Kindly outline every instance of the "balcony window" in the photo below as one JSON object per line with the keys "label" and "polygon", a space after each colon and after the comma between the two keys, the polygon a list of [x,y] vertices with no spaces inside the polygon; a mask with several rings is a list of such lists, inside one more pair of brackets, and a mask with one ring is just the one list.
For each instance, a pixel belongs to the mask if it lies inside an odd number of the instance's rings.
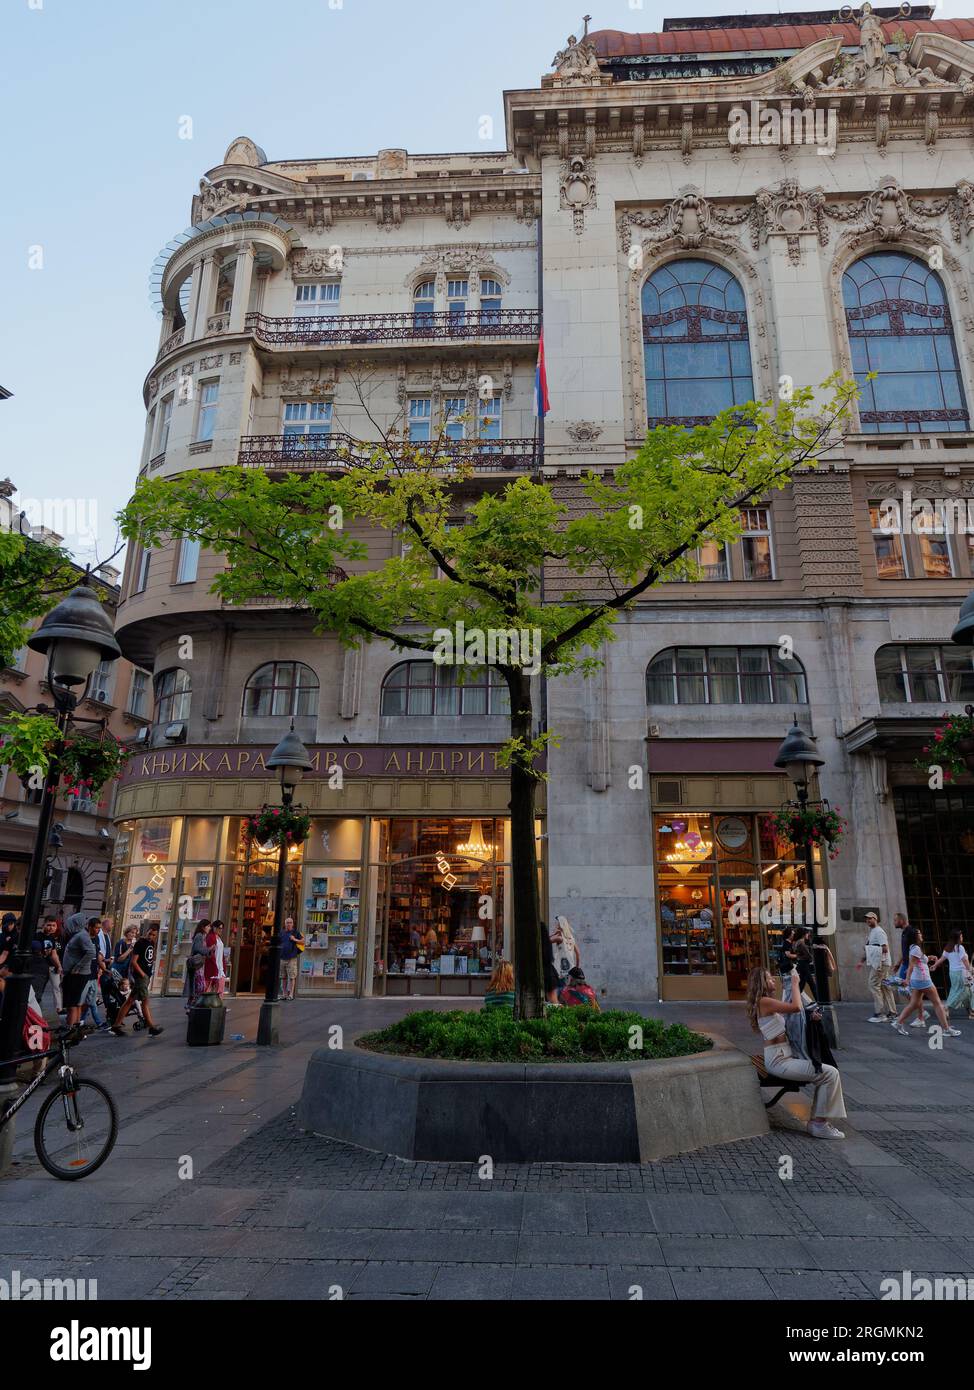
{"label": "balcony window", "polygon": [[687,647],[666,649],[653,658],[647,672],[647,702],[652,705],[691,704],[807,704],[807,689],[804,668],[797,658],[782,658],[777,647],[748,646],[744,647]]}
{"label": "balcony window", "polygon": [[452,320],[462,321],[466,312],[469,289],[468,281],[464,279],[455,279],[447,281],[447,310]]}
{"label": "balcony window", "polygon": [[431,438],[431,398],[424,398],[414,397],[409,400],[408,417],[408,437],[410,443],[422,443],[429,442]]}
{"label": "balcony window", "polygon": [[446,398],[444,405],[444,422],[445,434],[447,439],[459,441],[465,439],[466,429],[466,399],[462,397]]}
{"label": "balcony window", "polygon": [[771,531],[770,509],[762,507],[743,509],[740,515],[742,524],[741,547],[744,580],[773,580],[775,576]]}
{"label": "balcony window", "polygon": [[942,508],[938,508],[936,518],[930,518],[930,524],[922,527],[917,522],[916,527],[921,569],[923,577],[936,578],[949,578],[955,576],[951,549]]}
{"label": "balcony window", "polygon": [[431,326],[435,305],[435,281],[424,281],[414,290],[414,323],[419,326]]}
{"label": "balcony window", "polygon": [[324,283],[298,284],[295,288],[295,315],[299,317],[311,317],[337,314],[339,310],[341,286],[339,282],[322,282]]}
{"label": "balcony window", "polygon": [[293,442],[286,445],[286,450],[299,452],[313,443],[327,438],[330,434],[332,419],[332,403],[320,401],[288,402],[284,407],[283,433],[285,438]]}
{"label": "balcony window", "polygon": [[884,645],[876,651],[875,664],[880,701],[888,703],[966,703],[974,701],[974,657],[970,650],[955,646],[914,643]]}
{"label": "balcony window", "polygon": [[194,582],[197,577],[200,548],[200,540],[187,537],[180,542],[175,583],[181,584]]}
{"label": "balcony window", "polygon": [[502,288],[499,282],[493,279],[483,278],[481,281],[480,308],[482,323],[489,326],[492,320],[497,323],[501,308],[502,298]]}
{"label": "balcony window", "polygon": [[298,662],[272,662],[259,667],[249,679],[244,691],[243,714],[245,718],[281,717],[285,718],[314,717],[317,712],[319,685],[318,678],[310,667]]}
{"label": "balcony window", "polygon": [[492,668],[465,671],[462,682],[458,668],[423,661],[408,661],[395,666],[384,678],[381,697],[381,715],[386,716],[476,716],[509,714],[509,692],[505,680]]}
{"label": "balcony window", "polygon": [[191,703],[191,682],[188,673],[181,668],[169,668],[158,675],[155,688],[156,702],[154,722],[159,725],[166,725],[175,721],[184,721],[189,718]]}
{"label": "balcony window", "polygon": [[483,440],[499,440],[501,436],[502,414],[502,405],[501,396],[497,394],[478,401],[478,437]]}
{"label": "balcony window", "polygon": [[219,393],[219,382],[215,381],[201,383],[200,387],[199,406],[196,436],[196,442],[203,442],[212,440],[215,426]]}
{"label": "balcony window", "polygon": [[129,692],[127,709],[128,713],[140,717],[146,717],[150,679],[148,673],[135,669],[132,674],[132,679]]}

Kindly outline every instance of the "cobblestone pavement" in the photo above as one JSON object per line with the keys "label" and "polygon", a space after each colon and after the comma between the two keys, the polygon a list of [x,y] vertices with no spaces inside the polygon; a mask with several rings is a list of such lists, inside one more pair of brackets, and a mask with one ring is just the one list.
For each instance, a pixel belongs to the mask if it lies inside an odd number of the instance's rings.
{"label": "cobblestone pavement", "polygon": [[[825,1143],[784,1127],[764,1137],[645,1165],[500,1165],[489,1183],[469,1164],[411,1163],[299,1133],[294,1117],[308,1057],[334,1022],[351,1031],[381,1025],[428,1001],[299,1001],[283,1009],[282,1046],[271,1051],[254,1047],[257,1003],[235,999],[222,1048],[186,1050],[180,1001],[161,1001],[163,1036],[91,1037],[76,1055],[80,1070],[105,1079],[118,1099],[123,1120],[118,1145],[105,1167],[78,1185],[47,1177],[34,1157],[30,1132],[36,1100],[19,1124],[14,1170],[0,1182],[0,1276],[97,1278],[101,1298],[217,1299],[224,1298],[475,1299],[631,1298],[658,1299],[876,1299],[882,1279],[902,1272],[968,1278],[974,1223],[974,1024],[937,1052],[916,1029],[907,1040],[865,1020],[867,1006],[840,1005],[841,1064],[849,1115],[844,1143]],[[643,1010],[722,1033],[748,1052],[758,1050],[738,1005],[664,1005]],[[793,1177],[783,1180],[781,1159],[791,1159]]]}

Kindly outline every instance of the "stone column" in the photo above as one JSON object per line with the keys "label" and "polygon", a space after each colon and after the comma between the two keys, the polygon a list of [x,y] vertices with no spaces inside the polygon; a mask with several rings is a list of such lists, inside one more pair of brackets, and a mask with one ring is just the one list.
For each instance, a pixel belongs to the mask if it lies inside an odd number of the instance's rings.
{"label": "stone column", "polygon": [[229,325],[229,332],[238,333],[243,330],[245,316],[248,310],[255,260],[255,251],[252,243],[247,243],[240,248],[236,262]]}
{"label": "stone column", "polygon": [[212,312],[216,271],[216,260],[215,253],[209,253],[202,260],[201,267],[199,295],[196,303],[191,338],[196,339],[205,336],[207,319]]}
{"label": "stone column", "polygon": [[186,320],[184,332],[184,342],[190,342],[195,336],[195,327],[197,311],[200,295],[200,289],[203,271],[204,259],[201,255],[195,262],[192,274],[190,295],[186,311]]}

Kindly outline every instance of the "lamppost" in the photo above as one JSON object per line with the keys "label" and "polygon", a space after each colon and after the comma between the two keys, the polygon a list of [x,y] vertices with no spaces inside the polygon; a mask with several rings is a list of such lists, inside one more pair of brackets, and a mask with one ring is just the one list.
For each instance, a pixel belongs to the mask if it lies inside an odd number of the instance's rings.
{"label": "lamppost", "polygon": [[[797,805],[803,812],[809,804],[809,785],[812,778],[825,761],[817,749],[814,737],[802,730],[796,716],[793,725],[780,746],[774,765],[784,770],[793,784]],[[806,869],[806,885],[810,891],[812,919],[811,924],[817,1000],[822,1005],[828,1005],[830,996],[829,977],[824,950],[819,950],[817,911],[812,843],[806,839],[803,846]]]}
{"label": "lamppost", "polygon": [[[74,721],[72,716],[79,703],[86,697],[91,677],[100,662],[117,660],[121,654],[109,616],[85,576],[85,581],[78,585],[47,615],[28,641],[28,647],[47,656],[47,682],[53,699],[56,722],[62,738],[73,722],[90,722],[104,725],[104,721]],[[60,759],[56,753],[50,760],[43,789],[12,972],[6,979],[0,1016],[0,1085],[11,1085],[14,1080],[17,1066],[8,1060],[23,1051],[22,1037],[31,978],[29,968],[32,943],[40,913],[46,878],[49,839],[60,772]],[[47,705],[37,705],[37,713],[51,713]]]}
{"label": "lamppost", "polygon": [[[288,846],[282,834],[279,848],[277,882],[272,941],[269,949],[265,995],[261,1005],[257,1037],[257,1045],[272,1045],[278,1042],[278,1033],[280,941],[284,918],[284,898],[286,879]],[[306,771],[313,766],[307,749],[294,730],[292,721],[291,729],[280,741],[266,761],[267,769],[279,769],[282,805],[285,810],[291,807],[295,789]]]}

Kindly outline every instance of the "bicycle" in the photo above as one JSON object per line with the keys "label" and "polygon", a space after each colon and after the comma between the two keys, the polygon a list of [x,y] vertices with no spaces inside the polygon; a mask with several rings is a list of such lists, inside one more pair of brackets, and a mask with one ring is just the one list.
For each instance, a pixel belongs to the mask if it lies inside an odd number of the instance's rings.
{"label": "bicycle", "polygon": [[69,1061],[68,1049],[86,1035],[74,1026],[58,1033],[51,1048],[43,1052],[30,1052],[12,1059],[16,1064],[47,1058],[47,1063],[16,1099],[0,1115],[0,1130],[11,1119],[56,1066],[59,1083],[42,1104],[34,1126],[34,1143],[38,1158],[47,1171],[60,1180],[73,1181],[85,1177],[103,1164],[115,1146],[118,1130],[118,1112],[112,1095],[101,1082],[79,1076]]}

